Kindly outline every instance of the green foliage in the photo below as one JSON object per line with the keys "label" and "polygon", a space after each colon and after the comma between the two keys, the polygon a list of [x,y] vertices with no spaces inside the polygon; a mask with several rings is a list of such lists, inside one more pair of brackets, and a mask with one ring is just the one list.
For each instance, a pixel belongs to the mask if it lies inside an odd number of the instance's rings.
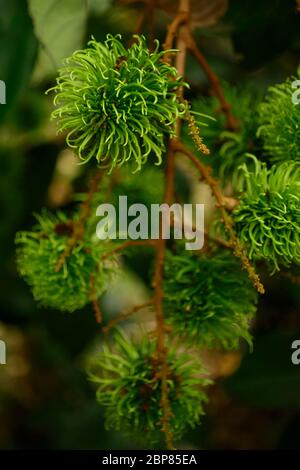
{"label": "green foliage", "polygon": [[[18,245],[17,256],[17,264],[20,273],[31,287],[35,299],[42,305],[64,311],[73,311],[82,307],[90,302],[92,298],[99,297],[107,288],[113,272],[113,264],[109,264],[100,260],[106,246],[92,239],[91,234],[87,234],[83,239],[78,241],[76,245],[63,264],[62,268],[58,272],[56,269],[59,258],[64,252],[73,233],[73,225],[62,212],[54,216],[44,211],[43,215],[37,216],[38,225],[31,231],[17,233],[16,241]],[[95,276],[93,286],[91,284],[91,275]]]}
{"label": "green foliage", "polygon": [[136,42],[127,50],[118,38],[108,35],[104,44],[91,40],[85,50],[77,51],[64,62],[64,66],[60,69],[57,84],[54,88],[56,95],[53,101],[57,107],[52,116],[58,120],[60,131],[68,130],[67,144],[75,150],[84,163],[95,158],[99,164],[106,166],[111,170],[127,161],[133,160],[138,171],[152,152],[156,155],[158,165],[162,160],[162,155],[165,149],[164,136],[173,134],[176,117],[184,115],[186,106],[177,100],[176,89],[184,84],[178,75],[176,69],[162,60],[165,52],[158,52],[158,42],[154,52],[150,52],[146,46],[145,38],[136,36]]}
{"label": "green foliage", "polygon": [[295,91],[292,87],[292,83],[296,78],[288,78],[285,82],[269,88],[269,92],[264,101],[259,105],[259,122],[260,126],[257,134],[262,137],[264,149],[272,163],[279,163],[288,160],[300,161],[300,105],[293,104],[292,95]]}
{"label": "green foliage", "polygon": [[226,130],[226,118],[224,113],[220,109],[220,103],[216,97],[202,98],[193,101],[192,108],[196,113],[203,113],[209,116],[213,116],[216,120],[210,121],[209,126],[205,126],[201,128],[201,135],[204,141],[211,150],[211,154],[206,160],[213,168],[216,175],[225,180],[228,184],[228,180],[235,177],[239,166],[247,160],[246,153],[253,152],[258,148],[258,142],[256,138],[256,133],[258,125],[258,113],[257,109],[260,98],[260,92],[252,86],[243,85],[243,87],[235,87],[225,82],[223,85],[224,94],[227,101],[231,107],[232,113],[236,120],[238,126],[236,131],[232,131]]}
{"label": "green foliage", "polygon": [[241,168],[244,175],[244,193],[240,199],[240,203],[233,213],[237,235],[248,249],[249,259],[266,259],[273,271],[280,270],[280,265],[289,266],[292,262],[300,263],[300,162],[288,161],[274,166],[268,169],[265,163],[261,163],[254,158],[255,168],[250,172],[246,165]]}
{"label": "green foliage", "polygon": [[[156,355],[156,341],[150,340],[144,336],[140,342],[135,343],[128,339],[124,334],[119,331],[114,335],[114,347],[103,346],[103,351],[93,360],[90,370],[90,379],[100,386],[97,391],[97,400],[105,409],[106,427],[139,435],[148,443],[160,442],[164,437],[160,430],[163,413],[161,405],[162,388],[159,376],[161,368]],[[178,353],[176,346],[170,347],[167,354],[169,402],[172,415],[170,419],[170,429],[176,440],[180,438],[187,428],[197,425],[203,412],[203,404],[206,400],[206,394],[199,388],[207,385],[211,382],[203,377],[204,372],[200,363],[185,352]]]}
{"label": "green foliage", "polygon": [[256,311],[256,302],[257,296],[245,272],[241,270],[240,263],[231,252],[224,251],[209,256],[194,254],[187,252],[176,254],[168,253],[165,268],[165,281],[164,285],[165,301],[165,309],[167,321],[172,325],[174,332],[181,336],[183,335],[187,341],[203,346],[212,347],[234,348],[238,347],[240,338],[244,338],[251,344],[251,336],[249,332],[249,323]]}

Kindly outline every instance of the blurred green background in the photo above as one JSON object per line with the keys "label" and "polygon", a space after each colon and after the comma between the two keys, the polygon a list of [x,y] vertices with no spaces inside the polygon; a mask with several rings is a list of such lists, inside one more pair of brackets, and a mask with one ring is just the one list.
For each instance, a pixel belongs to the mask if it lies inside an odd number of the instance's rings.
{"label": "blurred green background", "polygon": [[[111,0],[0,0],[0,79],[5,81],[7,89],[7,105],[0,105],[0,209],[1,219],[0,242],[0,338],[7,343],[7,364],[0,367],[0,449],[114,449],[137,448],[137,444],[118,433],[104,431],[102,412],[95,400],[95,390],[86,380],[84,369],[85,355],[101,340],[102,334],[89,308],[69,315],[37,307],[27,286],[18,276],[15,265],[14,236],[17,230],[29,228],[33,222],[32,214],[45,206],[52,208],[71,206],[73,189],[83,189],[83,169],[79,174],[70,151],[66,150],[63,137],[56,135],[55,127],[49,120],[52,104],[45,92],[53,83],[60,60],[83,45],[91,35],[102,41],[107,33],[120,33],[128,40],[145,6],[140,2],[118,2]],[[234,449],[283,449],[300,447],[300,368],[291,364],[291,342],[300,338],[300,290],[287,279],[274,277],[267,285],[267,294],[260,300],[257,320],[253,328],[255,337],[253,353],[239,352],[218,352],[202,353],[217,381],[210,390],[206,416],[201,426],[185,436],[179,448]],[[234,84],[254,82],[258,90],[277,82],[296,72],[300,56],[300,18],[295,0],[229,0],[229,4],[215,1],[227,11],[217,24],[211,26],[203,21],[201,14],[204,1],[193,2],[193,16],[199,43],[209,62],[219,76]],[[128,301],[128,292],[143,292],[143,280],[139,261],[131,261],[131,274],[113,294],[108,294],[102,306],[106,317],[119,311]],[[192,58],[188,61],[187,76],[193,86],[189,98],[207,92],[208,86],[205,77]],[[165,0],[168,12],[157,12],[155,17],[156,29],[155,34],[162,42],[175,2]]]}

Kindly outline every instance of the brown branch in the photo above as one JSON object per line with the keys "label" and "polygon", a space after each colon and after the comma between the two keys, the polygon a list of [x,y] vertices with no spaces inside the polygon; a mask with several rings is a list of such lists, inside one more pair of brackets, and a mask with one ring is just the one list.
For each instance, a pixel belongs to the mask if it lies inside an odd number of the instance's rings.
{"label": "brown branch", "polygon": [[[207,230],[202,231],[204,232],[199,232],[194,224],[189,225],[185,223],[185,227],[189,229],[195,233],[196,234],[203,233],[206,240],[204,241],[208,242],[209,241],[214,243],[224,248],[231,249],[231,246],[227,241],[217,237],[212,236]],[[175,226],[175,222],[174,220],[175,219],[171,220],[172,225]]]}
{"label": "brown branch", "polygon": [[232,113],[230,104],[226,100],[224,93],[219,80],[217,76],[211,68],[209,64],[204,56],[198,47],[193,37],[190,32],[186,36],[186,40],[187,46],[204,71],[206,75],[212,86],[212,88],[221,105],[221,109],[224,113],[226,117],[227,125],[227,129],[234,131],[238,126],[238,124]]}
{"label": "brown branch", "polygon": [[134,307],[127,312],[126,313],[122,313],[115,318],[111,320],[110,320],[108,324],[102,328],[102,331],[106,334],[117,324],[122,321],[126,320],[128,318],[132,315],[145,308],[150,306],[154,304],[154,299],[150,299],[150,300],[142,304],[134,306]]}
{"label": "brown branch", "polygon": [[[165,434],[167,449],[174,449],[173,438],[170,428],[170,420],[172,413],[170,406],[168,394],[168,385],[167,381],[169,369],[167,361],[167,348],[165,342],[165,335],[167,328],[164,318],[163,305],[163,299],[164,295],[163,290],[164,263],[166,247],[166,241],[160,224],[160,236],[156,244],[155,269],[154,268],[153,286],[155,291],[154,302],[156,317],[157,357],[160,368],[157,372],[157,378],[160,378],[162,390],[161,393],[161,404],[163,415],[161,419],[162,431]],[[178,14],[169,27],[164,47],[167,50],[171,48],[178,29],[179,31],[177,45],[178,52],[176,58],[176,67],[179,74],[184,75],[186,56],[186,46],[183,40],[183,30],[184,26],[180,27],[184,21],[186,25],[189,16],[190,0],[180,0]],[[175,154],[171,138],[168,147],[165,174],[165,192],[163,202],[170,206],[174,198],[175,158]],[[176,135],[179,136],[181,125],[179,119],[176,124]],[[171,61],[171,56],[167,54],[163,60]],[[178,94],[182,96],[184,90],[180,89]]]}
{"label": "brown branch", "polygon": [[63,265],[66,260],[71,254],[78,242],[83,237],[84,233],[85,223],[91,212],[91,202],[95,192],[96,192],[100,181],[102,177],[102,173],[98,171],[92,179],[90,185],[86,200],[81,204],[79,218],[72,223],[73,233],[69,239],[66,247],[64,251],[59,258],[55,268],[56,273],[60,271]]}
{"label": "brown branch", "polygon": [[188,149],[182,142],[177,139],[173,139],[172,144],[175,151],[180,152],[186,155],[193,163],[199,171],[204,179],[205,179],[211,188],[213,194],[217,202],[218,207],[225,207],[226,203],[223,195],[220,189],[218,182],[212,177],[211,172],[211,168],[202,163],[193,152]]}
{"label": "brown branch", "polygon": [[101,311],[99,305],[98,301],[96,299],[92,301],[92,303],[94,311],[96,322],[99,324],[101,324],[103,320],[103,316]]}
{"label": "brown branch", "polygon": [[116,247],[110,251],[103,254],[102,259],[105,259],[110,256],[114,254],[124,250],[129,247],[136,246],[156,246],[156,240],[148,239],[146,240],[129,240]]}
{"label": "brown branch", "polygon": [[[188,17],[188,12],[184,10],[179,10],[178,14],[175,17],[168,27],[168,30],[165,42],[163,46],[164,50],[169,51],[172,49],[174,40],[180,25],[187,21]],[[171,62],[172,57],[172,53],[170,52],[165,54],[164,59],[165,61],[170,62]]]}
{"label": "brown branch", "polygon": [[226,200],[223,195],[217,181],[211,175],[210,167],[208,167],[201,162],[181,141],[173,139],[173,146],[174,150],[181,152],[187,156],[193,163],[199,171],[203,178],[208,183],[217,202],[217,206],[221,210],[222,221],[229,236],[229,242],[235,255],[240,258],[243,268],[247,271],[249,278],[259,293],[263,294],[265,291],[263,284],[261,283],[259,275],[256,273],[247,256],[244,248],[238,239],[234,230],[232,220],[226,209]]}
{"label": "brown branch", "polygon": [[91,300],[95,316],[96,322],[99,324],[101,324],[103,320],[103,316],[98,302],[96,290],[95,279],[95,273],[92,273],[90,278],[91,296]]}
{"label": "brown branch", "polygon": [[[159,377],[161,380],[162,391],[161,396],[161,403],[163,414],[161,421],[162,426],[162,430],[165,434],[167,447],[169,449],[175,449],[172,440],[172,434],[169,427],[171,412],[168,396],[168,388],[167,379],[168,375],[167,352],[165,341],[165,333],[166,329],[163,311],[163,289],[162,285],[163,281],[164,261],[166,246],[166,241],[163,236],[162,231],[158,240],[157,241],[155,263],[155,270],[153,280],[153,286],[155,290],[154,305],[155,305],[156,321],[157,353],[157,358],[161,368],[159,372]],[[166,166],[165,179],[165,190],[164,203],[169,204],[172,199],[174,184],[174,154],[173,149],[169,148]]]}

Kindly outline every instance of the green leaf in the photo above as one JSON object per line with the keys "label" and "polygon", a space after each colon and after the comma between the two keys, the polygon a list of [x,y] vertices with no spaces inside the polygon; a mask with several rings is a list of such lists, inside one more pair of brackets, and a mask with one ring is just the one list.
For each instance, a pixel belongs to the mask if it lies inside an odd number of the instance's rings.
{"label": "green leaf", "polygon": [[26,3],[18,0],[12,0],[8,2],[4,0],[0,0],[0,41],[1,45],[0,66],[0,79],[4,81],[6,85],[6,104],[0,104],[0,123],[7,113],[14,105],[20,93],[25,87],[29,80],[36,56],[37,46],[37,42],[33,32],[32,23],[26,7]]}
{"label": "green leaf", "polygon": [[246,355],[239,370],[229,379],[225,383],[227,390],[236,398],[246,403],[256,407],[273,408],[300,408],[300,366],[294,365],[291,360],[291,356],[294,351],[291,346],[295,339],[300,339],[300,331],[292,333],[282,332],[276,332],[259,338],[254,342],[253,353]]}
{"label": "green leaf", "polygon": [[85,0],[66,0],[62,1],[56,0],[28,0],[29,10],[33,20],[35,33],[40,42],[41,48],[38,62],[39,72],[43,71],[44,73],[55,72],[56,68],[60,66],[62,59],[69,56],[73,51],[81,47],[85,31],[87,15],[87,8]]}

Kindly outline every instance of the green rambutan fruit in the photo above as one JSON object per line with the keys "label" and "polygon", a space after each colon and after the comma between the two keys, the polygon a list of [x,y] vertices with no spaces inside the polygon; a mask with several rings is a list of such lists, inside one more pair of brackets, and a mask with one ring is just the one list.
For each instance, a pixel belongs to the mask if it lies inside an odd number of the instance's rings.
{"label": "green rambutan fruit", "polygon": [[251,345],[251,336],[249,332],[249,325],[256,311],[257,295],[245,271],[241,271],[240,261],[229,251],[223,251],[210,255],[187,252],[175,254],[170,252],[167,253],[165,268],[164,295],[164,307],[167,322],[172,326],[173,332],[182,337],[189,343],[211,348],[223,348],[227,349],[239,347],[242,337]]}
{"label": "green rambutan fruit", "polygon": [[178,117],[183,117],[186,111],[186,105],[179,100],[176,92],[180,86],[187,86],[178,75],[175,68],[163,60],[165,51],[159,52],[159,42],[153,52],[148,51],[144,37],[135,36],[136,41],[128,50],[123,46],[120,35],[114,37],[109,34],[103,44],[91,39],[86,49],[74,52],[72,56],[66,59],[57,79],[57,84],[53,89],[56,94],[54,101],[56,108],[52,114],[53,118],[57,119],[59,131],[67,131],[67,144],[77,153],[84,163],[95,158],[99,165],[106,167],[110,170],[126,162],[134,163],[136,172],[146,162],[150,154],[154,154],[159,165],[162,160],[162,155],[165,150],[165,137],[174,134],[174,125]]}
{"label": "green rambutan fruit", "polygon": [[[31,287],[35,300],[44,306],[60,310],[72,312],[83,307],[91,301],[101,296],[108,287],[115,269],[114,262],[100,259],[107,248],[104,243],[94,239],[89,234],[77,241],[75,245],[62,264],[59,270],[57,268],[59,260],[65,251],[71,238],[74,234],[74,220],[70,221],[63,213],[53,215],[45,211],[42,215],[36,216],[38,223],[32,230],[19,232],[16,237],[17,249],[17,265],[20,273]],[[93,275],[93,282],[90,280]]]}
{"label": "green rambutan fruit", "polygon": [[300,162],[287,161],[278,165],[274,165],[268,170],[267,165],[253,158],[255,165],[253,172],[248,169],[246,165],[241,167],[244,177],[243,192],[240,198],[240,202],[232,214],[237,235],[241,241],[248,249],[248,255],[250,259],[258,260],[262,259],[266,260],[274,272],[280,270],[280,265],[289,267],[292,262],[299,264],[300,260]]}
{"label": "green rambutan fruit", "polygon": [[[151,443],[161,442],[165,437],[162,431],[163,409],[161,403],[162,394],[161,365],[157,359],[156,342],[144,336],[139,342],[133,342],[118,329],[113,338],[113,346],[103,345],[103,351],[94,358],[89,367],[89,378],[98,385],[97,394],[97,400],[105,409],[105,424],[108,429],[121,430]],[[168,370],[167,382],[168,386],[168,400],[170,411],[170,419],[169,423],[170,431],[175,439],[179,439],[188,427],[193,427],[197,425],[203,413],[203,405],[206,400],[206,396],[202,388],[211,382],[204,375],[203,368],[195,358],[183,351],[178,351],[178,345],[169,345],[166,358]]]}
{"label": "green rambutan fruit", "polygon": [[293,83],[297,78],[290,77],[285,82],[269,87],[268,93],[265,99],[259,106],[259,128],[257,134],[262,138],[264,150],[272,163],[279,163],[288,160],[300,161],[300,104],[296,104],[293,99],[294,90]]}

